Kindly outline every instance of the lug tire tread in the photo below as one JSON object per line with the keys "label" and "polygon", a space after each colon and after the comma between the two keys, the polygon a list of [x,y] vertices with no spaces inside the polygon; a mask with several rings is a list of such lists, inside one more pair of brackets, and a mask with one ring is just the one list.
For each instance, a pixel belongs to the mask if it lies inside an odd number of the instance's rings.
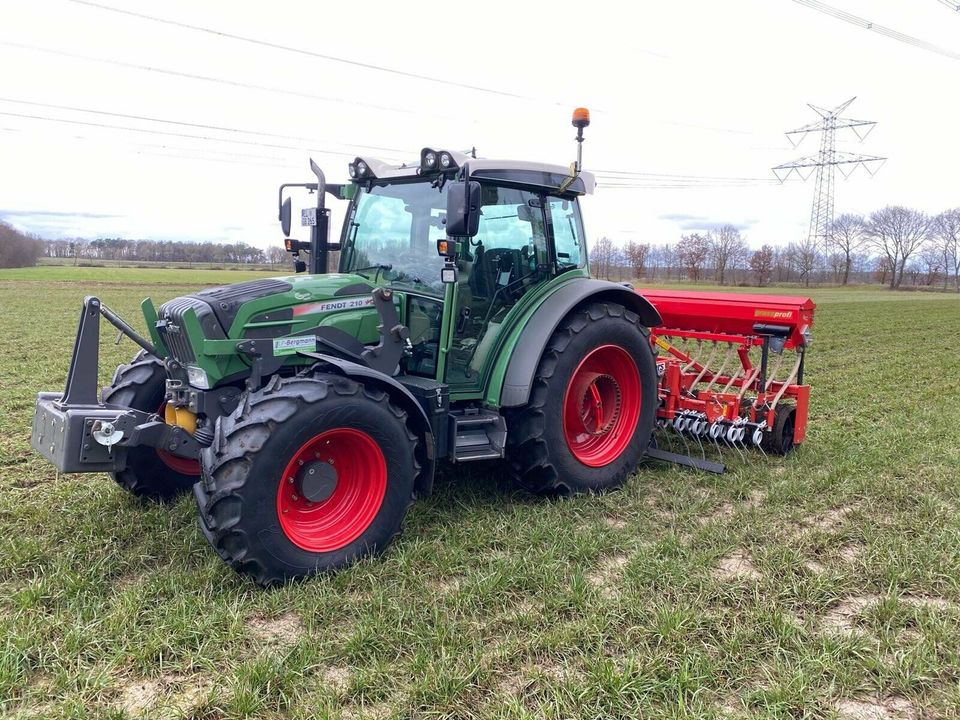
{"label": "lug tire tread", "polygon": [[[362,396],[388,409],[405,431],[412,461],[409,471],[412,478],[418,475],[420,466],[416,459],[417,436],[409,426],[407,413],[392,402],[386,392],[337,375],[325,375],[321,378],[299,375],[294,377],[273,376],[261,390],[247,394],[233,413],[217,418],[214,444],[203,451],[203,476],[194,491],[198,502],[201,529],[211,545],[225,562],[240,573],[251,575],[260,586],[269,587],[287,582],[292,577],[276,567],[268,553],[257,555],[248,539],[253,529],[244,526],[243,510],[249,486],[259,480],[249,473],[250,466],[276,428],[285,421],[300,414],[307,407],[327,399],[331,394],[341,397]],[[385,549],[400,533],[402,528],[399,523],[390,536],[378,545],[377,550]],[[414,496],[411,492],[400,516],[404,517]],[[397,462],[396,458],[387,458],[388,463]]]}

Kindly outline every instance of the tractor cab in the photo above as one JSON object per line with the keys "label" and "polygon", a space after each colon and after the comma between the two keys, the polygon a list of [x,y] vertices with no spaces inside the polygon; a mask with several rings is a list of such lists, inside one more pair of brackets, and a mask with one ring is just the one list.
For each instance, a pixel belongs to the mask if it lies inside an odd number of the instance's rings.
{"label": "tractor cab", "polygon": [[[383,287],[393,292],[399,316],[409,330],[409,344],[400,366],[401,372],[447,383],[452,393],[479,394],[483,389],[505,329],[559,278],[588,275],[585,239],[578,198],[594,189],[593,175],[561,166],[526,162],[479,159],[457,152],[423,148],[419,163],[393,166],[373,158],[359,157],[349,164],[350,183],[326,186],[326,193],[350,201],[338,244],[326,243],[328,211],[318,191],[318,208],[302,212],[303,221],[314,230],[309,244],[287,239],[286,243],[300,269],[306,269],[305,254],[315,275],[327,272],[329,251],[338,250],[337,272],[355,277],[368,288]],[[289,232],[290,203],[281,190],[280,218],[284,230]]]}

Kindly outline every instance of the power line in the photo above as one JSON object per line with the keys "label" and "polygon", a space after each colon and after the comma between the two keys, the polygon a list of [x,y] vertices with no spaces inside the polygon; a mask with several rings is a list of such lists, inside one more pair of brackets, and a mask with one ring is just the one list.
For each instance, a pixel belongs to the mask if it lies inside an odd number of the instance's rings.
{"label": "power line", "polygon": [[725,181],[755,181],[768,182],[769,178],[743,177],[717,176],[691,175],[668,173],[656,173],[629,171],[597,169],[593,171],[597,177],[606,176],[617,179],[632,179],[636,178],[643,179],[660,178],[669,179],[692,180]]}
{"label": "power line", "polygon": [[566,107],[566,104],[522,94],[505,91],[388,67],[290,46],[188,23],[150,15],[86,0],[67,0],[76,4],[159,23],[269,48],[315,58],[414,79],[431,82],[517,99],[538,101]]}
{"label": "power line", "polygon": [[[12,103],[23,105],[91,114],[166,124],[203,129],[276,138],[292,141],[317,142],[313,139],[266,132],[240,129],[230,127],[166,119],[147,116],[135,115],[70,106],[29,101],[0,97],[0,102]],[[411,150],[349,143],[341,143],[345,146],[414,156],[417,152]]]}
{"label": "power line", "polygon": [[10,41],[0,41],[0,45],[31,51],[143,71],[242,88],[321,101],[362,107],[404,114],[419,115],[423,114],[408,108],[381,105],[360,101],[321,95],[272,86],[256,84],[187,72],[133,63],[107,58],[86,55]]}
{"label": "power line", "polygon": [[955,52],[939,46],[885,27],[833,7],[817,0],[795,0],[793,1],[810,8],[857,26],[907,44],[960,61],[960,53]]}
{"label": "power line", "polygon": [[350,157],[354,157],[356,153],[313,148],[305,148],[294,146],[271,143],[264,143],[238,139],[217,138],[212,136],[191,134],[101,123],[71,119],[58,118],[46,116],[0,111],[0,116],[37,120],[48,122],[127,131],[151,135],[161,135],[218,142],[231,143],[250,146],[289,150],[301,152],[311,152]]}

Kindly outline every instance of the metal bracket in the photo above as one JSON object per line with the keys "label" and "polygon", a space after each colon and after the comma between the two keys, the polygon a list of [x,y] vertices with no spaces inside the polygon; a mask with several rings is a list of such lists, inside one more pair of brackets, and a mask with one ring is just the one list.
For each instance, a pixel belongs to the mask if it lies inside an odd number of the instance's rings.
{"label": "metal bracket", "polygon": [[714,462],[651,447],[646,450],[646,457],[656,460],[667,462],[688,467],[715,474],[724,474],[726,469],[723,463]]}
{"label": "metal bracket", "polygon": [[378,328],[380,335],[380,341],[377,346],[365,350],[362,354],[363,362],[373,369],[390,376],[395,374],[409,338],[409,329],[400,323],[393,300],[393,292],[383,288],[377,288],[371,293],[380,319]]}

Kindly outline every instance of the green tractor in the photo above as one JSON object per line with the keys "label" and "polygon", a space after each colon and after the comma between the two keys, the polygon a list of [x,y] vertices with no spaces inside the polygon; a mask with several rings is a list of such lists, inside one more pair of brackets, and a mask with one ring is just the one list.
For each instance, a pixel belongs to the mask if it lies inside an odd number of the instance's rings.
{"label": "green tractor", "polygon": [[[204,534],[223,560],[265,586],[343,567],[366,555],[383,551],[398,533],[411,500],[431,493],[436,464],[504,460],[520,483],[537,493],[585,493],[617,487],[634,469],[650,443],[657,403],[657,374],[647,329],[661,322],[655,307],[627,286],[590,278],[579,197],[594,190],[594,178],[576,163],[569,167],[475,158],[458,152],[425,148],[418,163],[395,166],[367,157],[349,163],[349,183],[331,184],[311,160],[315,182],[280,187],[280,220],[296,273],[218,287],[142,308],[149,337],[143,337],[96,298],[85,298],[65,392],[38,394],[32,445],[63,472],[106,472],[134,495],[163,500],[193,489]],[[143,348],[131,362],[118,368],[110,384],[97,394],[98,341],[101,316]],[[290,239],[292,186],[308,190],[317,203],[300,214],[311,230],[309,242]],[[349,203],[338,243],[330,242],[328,196]],[[589,116],[581,112],[574,118],[579,143]],[[339,252],[337,272],[326,272],[331,252]]]}

